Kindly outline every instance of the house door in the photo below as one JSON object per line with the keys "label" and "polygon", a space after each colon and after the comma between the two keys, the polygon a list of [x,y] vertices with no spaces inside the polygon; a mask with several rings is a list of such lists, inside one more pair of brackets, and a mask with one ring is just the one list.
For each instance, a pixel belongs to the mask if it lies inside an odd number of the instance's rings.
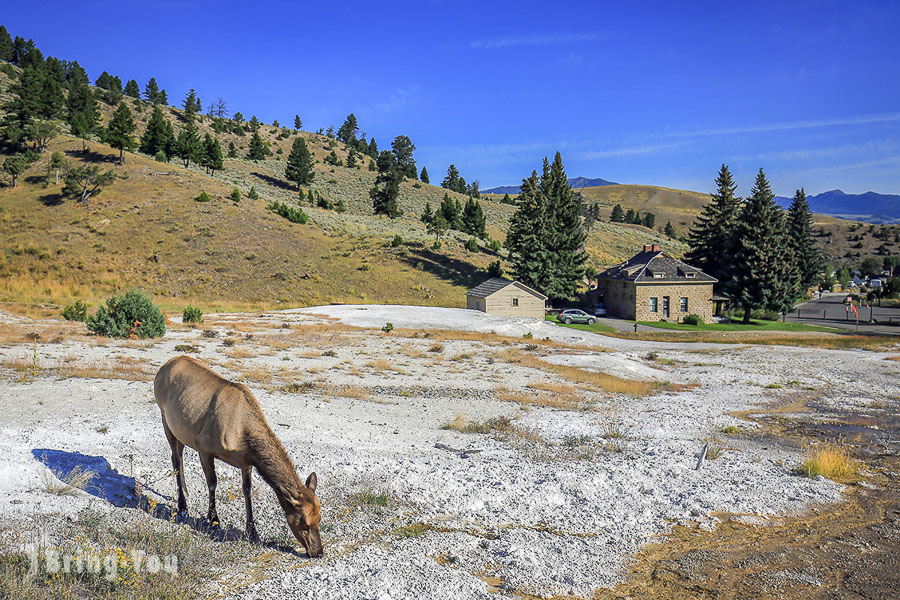
{"label": "house door", "polygon": [[668,319],[670,312],[670,297],[665,296],[667,297],[663,297],[663,308],[662,312],[663,314],[663,318]]}

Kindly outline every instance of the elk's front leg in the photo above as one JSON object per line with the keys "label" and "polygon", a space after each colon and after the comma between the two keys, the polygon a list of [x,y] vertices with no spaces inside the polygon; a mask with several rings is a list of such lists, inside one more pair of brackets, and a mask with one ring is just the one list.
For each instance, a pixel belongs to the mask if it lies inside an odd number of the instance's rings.
{"label": "elk's front leg", "polygon": [[220,522],[217,514],[215,493],[217,486],[217,477],[215,471],[214,458],[211,454],[199,453],[201,465],[204,471],[209,493],[209,508],[207,517],[211,526],[218,526]]}
{"label": "elk's front leg", "polygon": [[252,467],[242,468],[242,487],[245,500],[246,510],[246,514],[245,537],[251,541],[258,542],[259,537],[255,527],[252,510],[252,501],[251,497],[252,485]]}

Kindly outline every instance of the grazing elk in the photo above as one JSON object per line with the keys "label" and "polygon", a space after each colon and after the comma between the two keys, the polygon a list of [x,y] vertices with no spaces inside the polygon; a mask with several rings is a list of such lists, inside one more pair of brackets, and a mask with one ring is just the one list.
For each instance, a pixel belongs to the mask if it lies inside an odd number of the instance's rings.
{"label": "grazing elk", "polygon": [[187,513],[187,506],[182,453],[186,445],[198,451],[209,490],[208,520],[215,525],[219,522],[215,506],[216,477],[214,460],[218,459],[241,470],[246,512],[245,535],[252,540],[258,540],[251,505],[251,474],[254,467],[275,493],[285,513],[289,527],[311,558],[323,556],[323,548],[319,532],[320,505],[315,495],[317,480],[315,473],[310,474],[304,485],[286,451],[268,424],[256,399],[246,386],[226,380],[202,363],[188,356],[179,356],[170,360],[159,370],[154,382],[155,399],[161,411],[164,430],[172,450],[172,461],[177,480],[179,513]]}

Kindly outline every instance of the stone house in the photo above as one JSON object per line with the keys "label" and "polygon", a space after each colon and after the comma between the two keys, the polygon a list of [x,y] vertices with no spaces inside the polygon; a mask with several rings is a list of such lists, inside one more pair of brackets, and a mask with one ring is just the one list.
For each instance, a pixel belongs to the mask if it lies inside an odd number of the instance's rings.
{"label": "stone house", "polygon": [[598,275],[598,293],[608,314],[631,320],[682,322],[685,316],[695,313],[708,323],[721,313],[722,305],[728,300],[713,295],[713,286],[717,279],[663,252],[658,245],[645,245],[643,251],[623,263],[610,268]]}
{"label": "stone house", "polygon": [[466,293],[467,309],[478,310],[492,315],[503,316],[524,316],[544,320],[547,296],[520,283],[502,278],[492,278],[475,287]]}

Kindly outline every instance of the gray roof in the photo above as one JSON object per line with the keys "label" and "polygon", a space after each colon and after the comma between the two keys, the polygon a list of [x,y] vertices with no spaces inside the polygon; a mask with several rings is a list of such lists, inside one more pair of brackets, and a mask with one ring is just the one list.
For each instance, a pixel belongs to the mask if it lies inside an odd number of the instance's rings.
{"label": "gray roof", "polygon": [[718,280],[695,267],[689,265],[661,251],[643,251],[625,262],[610,268],[600,274],[600,278],[632,281],[636,283],[716,283]]}
{"label": "gray roof", "polygon": [[492,278],[485,281],[468,291],[465,295],[481,298],[485,298],[510,285],[515,285],[524,290],[546,300],[548,298],[539,292],[517,281],[514,281],[503,278]]}

